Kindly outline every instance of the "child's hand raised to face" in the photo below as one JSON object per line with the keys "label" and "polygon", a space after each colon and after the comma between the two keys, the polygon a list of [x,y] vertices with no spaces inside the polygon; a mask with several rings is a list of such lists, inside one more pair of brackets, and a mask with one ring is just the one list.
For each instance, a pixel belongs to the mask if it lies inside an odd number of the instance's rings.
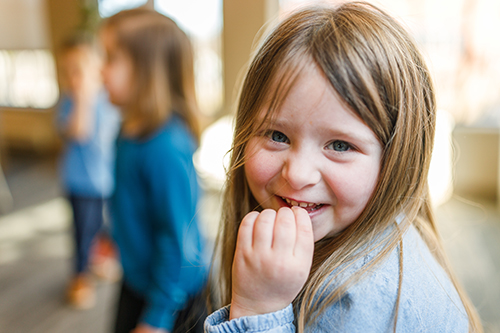
{"label": "child's hand raised to face", "polygon": [[232,271],[232,297],[230,313],[230,319],[273,312],[283,309],[293,301],[300,291],[308,278],[312,262],[314,247],[313,232],[310,218],[306,210],[296,207],[291,208],[282,208],[277,212],[268,208],[260,213],[254,212],[247,214],[240,225]]}

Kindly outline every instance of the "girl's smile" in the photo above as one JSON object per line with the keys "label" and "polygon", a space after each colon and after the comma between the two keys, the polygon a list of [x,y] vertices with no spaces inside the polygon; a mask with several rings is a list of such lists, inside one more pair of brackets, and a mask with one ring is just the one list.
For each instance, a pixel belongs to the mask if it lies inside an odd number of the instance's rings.
{"label": "girl's smile", "polygon": [[261,207],[277,210],[281,207],[299,206],[305,209],[311,218],[313,225],[315,241],[338,233],[354,222],[364,209],[373,192],[378,180],[382,150],[382,145],[371,129],[339,100],[330,84],[315,66],[309,66],[301,74],[285,99],[272,122],[265,125],[266,128],[250,139],[246,149],[248,160],[245,165],[245,173],[251,192]]}

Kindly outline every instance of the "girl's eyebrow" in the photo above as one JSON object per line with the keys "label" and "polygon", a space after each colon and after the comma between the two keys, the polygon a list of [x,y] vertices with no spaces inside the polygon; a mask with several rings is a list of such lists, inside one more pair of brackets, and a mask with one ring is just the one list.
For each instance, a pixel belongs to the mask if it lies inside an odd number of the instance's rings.
{"label": "girl's eyebrow", "polygon": [[259,116],[257,119],[261,122],[261,126],[266,127],[278,126],[279,127],[287,126],[288,120],[288,118],[270,117],[268,117],[265,119],[264,120],[262,116]]}

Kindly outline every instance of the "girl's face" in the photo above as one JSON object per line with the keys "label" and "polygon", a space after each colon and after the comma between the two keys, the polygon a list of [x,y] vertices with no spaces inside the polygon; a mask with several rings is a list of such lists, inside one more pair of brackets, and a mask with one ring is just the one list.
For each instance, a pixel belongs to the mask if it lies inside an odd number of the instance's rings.
{"label": "girl's face", "polygon": [[109,29],[105,29],[100,36],[105,52],[105,60],[102,71],[103,81],[106,88],[109,94],[110,101],[117,106],[126,106],[130,101],[132,93],[133,83],[133,62],[129,55],[121,48],[117,45],[114,33]]}
{"label": "girl's face", "polygon": [[301,206],[307,210],[311,218],[315,241],[338,233],[354,222],[364,209],[373,192],[378,180],[382,153],[382,145],[370,128],[340,102],[330,84],[314,65],[303,72],[294,85],[278,111],[275,119],[268,126],[269,130],[263,130],[249,140],[246,151],[248,158],[244,168],[246,177],[252,194],[262,207],[277,210],[281,207]]}

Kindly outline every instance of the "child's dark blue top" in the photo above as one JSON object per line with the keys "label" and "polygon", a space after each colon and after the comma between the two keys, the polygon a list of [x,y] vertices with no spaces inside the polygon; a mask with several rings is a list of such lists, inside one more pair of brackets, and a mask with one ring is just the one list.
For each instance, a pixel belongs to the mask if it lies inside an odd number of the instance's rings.
{"label": "child's dark blue top", "polygon": [[174,115],[163,127],[146,139],[133,139],[120,137],[117,143],[116,178],[116,189],[112,200],[113,222],[113,234],[118,246],[124,271],[124,281],[127,285],[145,298],[147,304],[140,321],[153,326],[171,330],[175,321],[175,311],[181,308],[190,295],[196,294],[203,286],[206,279],[207,266],[203,258],[203,239],[198,225],[197,204],[199,193],[197,178],[192,159],[196,144],[186,125],[179,117]]}

